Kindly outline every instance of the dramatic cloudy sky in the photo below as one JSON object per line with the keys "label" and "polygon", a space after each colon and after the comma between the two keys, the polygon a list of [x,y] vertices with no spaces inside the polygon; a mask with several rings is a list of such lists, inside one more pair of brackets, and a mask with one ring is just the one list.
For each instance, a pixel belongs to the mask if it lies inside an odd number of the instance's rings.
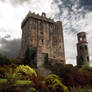
{"label": "dramatic cloudy sky", "polygon": [[42,12],[46,12],[48,17],[55,18],[53,19],[62,21],[63,25],[64,36],[65,48],[66,63],[71,63],[75,65],[76,63],[76,58],[77,54],[76,49],[77,37],[77,33],[83,31],[87,33],[87,37],[89,45],[90,60],[92,57],[92,51],[91,53],[92,47],[92,32],[91,34],[92,28],[92,0],[0,0],[0,53],[1,53],[10,57],[18,56],[19,50],[20,50],[21,36],[22,31],[21,30],[21,23],[23,19],[27,14],[30,9],[33,12],[41,14]]}

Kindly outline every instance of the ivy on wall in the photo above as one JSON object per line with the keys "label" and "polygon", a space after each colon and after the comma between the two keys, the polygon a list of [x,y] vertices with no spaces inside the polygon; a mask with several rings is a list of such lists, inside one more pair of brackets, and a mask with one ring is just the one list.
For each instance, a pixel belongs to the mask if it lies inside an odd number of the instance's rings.
{"label": "ivy on wall", "polygon": [[34,47],[30,48],[27,48],[26,53],[25,51],[24,64],[29,65],[31,65],[31,67],[37,68],[37,63],[35,59],[36,55],[36,48]]}

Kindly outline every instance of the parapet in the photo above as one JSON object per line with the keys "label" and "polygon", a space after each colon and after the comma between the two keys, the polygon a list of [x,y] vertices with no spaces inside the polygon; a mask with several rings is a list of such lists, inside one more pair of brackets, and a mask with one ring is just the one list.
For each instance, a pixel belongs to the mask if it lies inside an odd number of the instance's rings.
{"label": "parapet", "polygon": [[54,20],[46,17],[46,13],[42,12],[42,15],[41,16],[38,14],[33,13],[35,12],[31,13],[31,11],[29,11],[29,12],[23,21],[21,27],[23,27],[26,22],[27,22],[29,18],[32,18],[40,20],[45,21],[52,23],[54,23]]}

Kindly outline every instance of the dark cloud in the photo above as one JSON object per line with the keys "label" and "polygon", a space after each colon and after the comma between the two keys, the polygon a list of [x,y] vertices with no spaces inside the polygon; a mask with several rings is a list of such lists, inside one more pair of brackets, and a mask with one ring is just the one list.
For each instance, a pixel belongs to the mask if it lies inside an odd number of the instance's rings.
{"label": "dark cloud", "polygon": [[81,7],[85,7],[83,8],[88,11],[92,11],[92,0],[80,0],[79,2]]}
{"label": "dark cloud", "polygon": [[92,0],[80,0],[81,5],[85,5],[83,6],[88,5],[86,6],[92,5]]}
{"label": "dark cloud", "polygon": [[6,56],[11,58],[14,57],[18,57],[20,49],[20,43],[21,43],[20,39],[8,40],[7,40],[4,38],[3,37],[0,41],[1,46],[0,49],[0,53]]}

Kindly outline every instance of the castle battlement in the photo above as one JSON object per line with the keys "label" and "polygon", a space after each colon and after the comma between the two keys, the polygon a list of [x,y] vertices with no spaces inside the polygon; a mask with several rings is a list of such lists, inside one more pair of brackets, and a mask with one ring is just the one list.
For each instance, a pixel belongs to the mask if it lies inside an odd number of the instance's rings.
{"label": "castle battlement", "polygon": [[38,20],[47,22],[52,23],[56,22],[53,20],[55,19],[47,18],[45,13],[43,12],[41,16],[39,14],[35,14],[33,11],[33,14],[30,10],[29,12],[25,18],[24,19],[22,23],[22,26],[20,27],[23,27],[27,21],[31,18],[37,19]]}

